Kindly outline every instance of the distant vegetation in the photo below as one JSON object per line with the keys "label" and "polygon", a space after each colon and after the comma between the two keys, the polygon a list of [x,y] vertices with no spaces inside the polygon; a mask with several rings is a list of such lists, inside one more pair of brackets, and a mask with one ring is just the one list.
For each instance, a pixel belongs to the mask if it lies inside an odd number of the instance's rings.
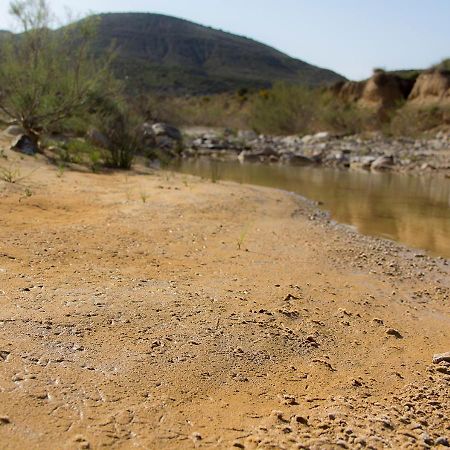
{"label": "distant vegetation", "polygon": [[415,136],[444,124],[450,125],[450,108],[431,105],[418,108],[405,107],[405,102],[400,102],[388,110],[362,107],[355,102],[340,99],[330,89],[310,88],[283,83],[278,83],[271,89],[204,96],[179,97],[173,96],[149,95],[146,99],[140,98],[140,105],[147,105],[139,113],[149,120],[170,122],[180,126],[201,126],[224,127],[232,129],[253,129],[259,133],[280,135],[299,134],[308,134],[325,130],[344,135],[374,131],[380,131],[388,135],[398,135]]}
{"label": "distant vegetation", "polygon": [[[152,14],[109,14],[88,18],[56,30],[52,29],[51,13],[46,0],[16,0],[11,3],[11,13],[23,31],[19,34],[0,32],[0,123],[20,125],[38,148],[53,147],[59,164],[74,163],[88,164],[95,171],[104,166],[129,169],[137,151],[147,144],[145,155],[161,155],[152,146],[157,140],[144,144],[143,123],[168,122],[178,126],[213,126],[234,129],[251,129],[264,134],[307,134],[324,130],[343,135],[376,130],[395,135],[414,135],[450,123],[449,105],[421,104],[422,91],[439,92],[446,89],[447,71],[450,64],[448,59],[435,66],[430,80],[425,80],[418,95],[419,107],[407,107],[406,100],[417,80],[424,77],[418,70],[389,72],[377,69],[369,82],[348,82],[335,73],[309,65],[255,41],[174,18]],[[165,158],[179,152],[178,146],[173,154],[166,150]],[[117,37],[115,50],[110,46]],[[64,136],[59,142],[54,136]]]}

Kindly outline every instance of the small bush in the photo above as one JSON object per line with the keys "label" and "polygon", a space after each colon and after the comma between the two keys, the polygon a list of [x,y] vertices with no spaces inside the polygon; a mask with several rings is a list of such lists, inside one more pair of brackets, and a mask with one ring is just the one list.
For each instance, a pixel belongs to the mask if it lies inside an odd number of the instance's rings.
{"label": "small bush", "polygon": [[448,110],[437,106],[433,106],[417,108],[406,106],[396,111],[390,122],[388,129],[390,133],[395,136],[408,136],[417,137],[426,131],[436,128],[445,123]]}
{"label": "small bush", "polygon": [[281,83],[275,85],[271,91],[266,95],[258,95],[254,100],[251,117],[251,126],[258,132],[277,134],[305,133],[309,131],[316,117],[317,101],[317,96],[313,90],[303,87]]}
{"label": "small bush", "polygon": [[320,104],[317,113],[319,128],[325,129],[339,133],[348,134],[352,134],[359,133],[366,129],[370,121],[371,113],[358,107],[355,104],[343,101],[328,93],[322,94]]}
{"label": "small bush", "polygon": [[137,126],[134,117],[120,98],[109,98],[98,93],[90,99],[92,103],[93,119],[96,124],[98,129],[103,133],[109,142],[107,151],[106,164],[115,168],[130,169],[139,145],[139,140],[137,134]]}

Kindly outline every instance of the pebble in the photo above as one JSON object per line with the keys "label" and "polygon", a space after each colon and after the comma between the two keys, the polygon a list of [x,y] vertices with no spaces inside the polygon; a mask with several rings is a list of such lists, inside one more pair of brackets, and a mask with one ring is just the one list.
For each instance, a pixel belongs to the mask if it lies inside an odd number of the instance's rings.
{"label": "pebble", "polygon": [[295,397],[291,395],[285,394],[284,394],[280,396],[280,400],[282,404],[287,405],[298,405],[298,404]]}
{"label": "pebble", "polygon": [[438,437],[435,441],[435,444],[438,445],[447,446],[445,447],[450,447],[450,445],[449,441],[446,437],[440,436],[442,437]]}
{"label": "pebble", "polygon": [[386,329],[386,334],[391,335],[399,339],[403,337],[399,331],[395,329],[391,328],[390,327],[387,331]]}
{"label": "pebble", "polygon": [[308,420],[306,417],[299,415],[297,415],[293,417],[293,421],[298,424],[304,425],[308,426],[309,425]]}
{"label": "pebble", "polygon": [[0,417],[0,425],[5,425],[10,423],[10,420],[8,416],[2,415]]}
{"label": "pebble", "polygon": [[431,438],[429,434],[425,432],[425,433],[422,434],[422,439],[424,443],[428,445],[432,445],[434,444],[434,440]]}

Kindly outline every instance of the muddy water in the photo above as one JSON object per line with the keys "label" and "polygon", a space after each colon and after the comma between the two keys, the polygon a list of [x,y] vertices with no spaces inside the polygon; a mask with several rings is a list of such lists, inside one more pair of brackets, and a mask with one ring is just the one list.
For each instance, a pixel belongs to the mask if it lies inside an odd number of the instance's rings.
{"label": "muddy water", "polygon": [[450,179],[437,175],[414,175],[344,171],[322,168],[308,168],[273,165],[251,164],[241,164],[237,162],[215,162],[204,158],[194,160],[184,160],[176,164],[172,169],[185,173],[193,174],[208,178],[220,179],[278,188],[298,193],[310,199],[322,202],[321,208],[327,210],[336,221],[354,226],[362,233],[395,240],[414,248],[422,249],[435,256],[450,257]]}

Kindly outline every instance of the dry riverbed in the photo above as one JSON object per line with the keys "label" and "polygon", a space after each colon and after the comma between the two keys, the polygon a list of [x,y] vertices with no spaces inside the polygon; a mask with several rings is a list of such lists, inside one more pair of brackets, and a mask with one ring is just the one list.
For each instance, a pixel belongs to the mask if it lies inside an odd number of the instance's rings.
{"label": "dry riverbed", "polygon": [[0,449],[163,448],[425,448],[450,444],[450,363],[432,363],[433,354],[450,351],[449,266],[447,260],[431,258],[387,241],[362,236],[348,228],[331,222],[304,199],[280,191],[160,172],[148,173],[144,168],[131,173],[93,174],[58,170],[40,158],[20,157],[8,151],[8,164],[16,164],[24,178],[17,183],[0,182]]}

